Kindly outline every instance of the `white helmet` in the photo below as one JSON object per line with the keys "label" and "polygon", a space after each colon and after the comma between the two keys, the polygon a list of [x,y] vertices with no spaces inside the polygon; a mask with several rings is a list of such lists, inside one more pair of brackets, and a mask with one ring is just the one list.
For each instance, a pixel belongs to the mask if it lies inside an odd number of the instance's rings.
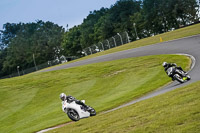
{"label": "white helmet", "polygon": [[61,93],[60,96],[60,98],[63,102],[66,98],[66,94],[65,93]]}
{"label": "white helmet", "polygon": [[167,62],[163,62],[162,66],[165,67],[168,63]]}

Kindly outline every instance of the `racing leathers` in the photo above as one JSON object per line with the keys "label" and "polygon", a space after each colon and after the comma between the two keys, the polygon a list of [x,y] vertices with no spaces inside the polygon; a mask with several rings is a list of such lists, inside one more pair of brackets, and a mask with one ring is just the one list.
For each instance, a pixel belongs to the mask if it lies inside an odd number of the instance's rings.
{"label": "racing leathers", "polygon": [[81,101],[74,98],[75,97],[70,96],[66,96],[66,100],[69,104],[70,103],[74,101],[76,102],[74,103],[81,105],[87,109],[90,108],[88,106]]}
{"label": "racing leathers", "polygon": [[[174,66],[175,68],[180,70],[184,72],[185,73],[186,73],[179,65],[179,67],[174,63],[168,63],[166,64],[168,65],[164,66],[166,74],[168,69],[169,68]],[[173,75],[174,77],[174,74],[169,77],[173,78],[171,79],[174,80]]]}

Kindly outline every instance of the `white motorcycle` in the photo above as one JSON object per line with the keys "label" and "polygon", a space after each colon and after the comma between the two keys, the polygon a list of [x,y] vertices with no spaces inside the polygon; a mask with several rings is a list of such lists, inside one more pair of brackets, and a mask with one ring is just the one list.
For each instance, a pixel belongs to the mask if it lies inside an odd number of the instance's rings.
{"label": "white motorcycle", "polygon": [[[68,116],[71,120],[76,121],[81,120],[79,119],[86,118],[91,116],[95,116],[96,115],[96,111],[91,107],[87,108],[87,109],[81,105],[77,104],[76,103],[75,101],[68,103],[67,101],[63,101],[62,104],[62,109]],[[85,103],[85,100],[80,100],[84,103]]]}

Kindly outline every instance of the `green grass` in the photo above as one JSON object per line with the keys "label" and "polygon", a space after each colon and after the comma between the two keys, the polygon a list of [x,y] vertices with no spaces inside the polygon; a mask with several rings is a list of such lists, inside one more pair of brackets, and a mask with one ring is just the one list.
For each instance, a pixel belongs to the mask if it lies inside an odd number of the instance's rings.
{"label": "green grass", "polygon": [[130,133],[199,133],[200,129],[200,81],[197,82],[182,88],[176,89],[172,91],[138,103],[120,109],[106,114],[102,114],[70,124],[61,128],[56,129],[48,132],[58,133],[56,132],[77,133],[86,133],[90,132],[95,133],[125,133],[123,132]]}
{"label": "green grass", "polygon": [[70,63],[78,61],[87,59],[92,58],[99,56],[116,52],[125,50],[139,47],[143,46],[150,45],[158,43],[160,43],[160,37],[162,38],[163,42],[172,40],[177,39],[194,35],[200,34],[200,24],[197,24],[183,28],[161,34],[151,37],[146,38],[139,40],[123,45],[117,47],[101,52],[87,56],[86,56],[82,58],[71,61],[65,64]]}
{"label": "green grass", "polygon": [[155,56],[151,56],[132,58],[118,60],[93,64],[73,68],[43,73],[36,73],[14,78],[0,80],[0,132],[18,132],[22,133],[28,132],[32,132],[69,121],[68,116],[61,111],[61,101],[59,97],[60,92],[65,92],[79,99],[85,99],[87,104],[95,108],[99,112],[113,108],[136,98],[141,96],[162,86],[171,81],[170,80],[165,73],[161,65],[163,61],[171,62],[175,62],[184,68],[187,68],[190,61],[187,57],[179,55],[159,55]]}

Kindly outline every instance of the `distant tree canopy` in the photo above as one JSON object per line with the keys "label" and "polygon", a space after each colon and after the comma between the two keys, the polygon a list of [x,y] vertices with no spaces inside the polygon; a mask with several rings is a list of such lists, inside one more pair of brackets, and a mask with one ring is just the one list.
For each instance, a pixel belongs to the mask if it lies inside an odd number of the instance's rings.
{"label": "distant tree canopy", "polygon": [[34,66],[33,55],[34,53],[37,64],[41,64],[50,60],[59,59],[61,55],[70,56],[82,56],[82,50],[87,47],[111,37],[117,33],[127,31],[132,40],[136,40],[136,36],[134,28],[136,27],[139,38],[143,38],[162,33],[199,21],[198,11],[199,9],[199,3],[195,0],[119,0],[109,8],[102,8],[98,10],[91,11],[88,16],[84,19],[82,24],[75,26],[64,32],[64,28],[51,22],[44,22],[41,20],[31,23],[8,23],[4,24],[3,30],[0,33],[0,77],[16,71],[16,67],[19,65],[24,69]]}
{"label": "distant tree canopy", "polygon": [[1,73],[10,74],[8,73],[15,72],[17,67],[18,66],[19,66],[24,69],[35,66],[34,65],[33,60],[33,55],[34,53],[37,64],[40,64],[60,57],[61,53],[60,52],[61,48],[62,36],[64,32],[64,29],[56,24],[49,22],[38,21],[35,23],[31,23],[23,24],[25,23],[14,24],[8,23],[4,24],[4,29],[1,33],[1,47],[2,47],[0,55],[0,63]]}
{"label": "distant tree canopy", "polygon": [[100,10],[96,10],[92,12],[86,17],[81,25],[73,27],[70,31],[65,32],[62,45],[65,49],[67,55],[80,55],[82,50],[82,49],[104,40],[113,36],[120,32],[127,31],[131,37],[132,41],[137,39],[134,29],[134,22],[138,33],[139,38],[147,37],[169,31],[195,22],[199,21],[199,18],[197,14],[199,5],[196,0],[137,0],[139,1],[133,0],[119,0],[109,8],[101,8]]}

